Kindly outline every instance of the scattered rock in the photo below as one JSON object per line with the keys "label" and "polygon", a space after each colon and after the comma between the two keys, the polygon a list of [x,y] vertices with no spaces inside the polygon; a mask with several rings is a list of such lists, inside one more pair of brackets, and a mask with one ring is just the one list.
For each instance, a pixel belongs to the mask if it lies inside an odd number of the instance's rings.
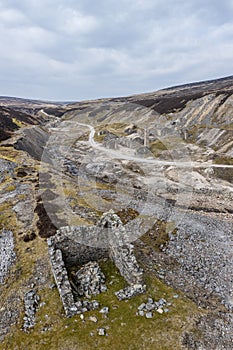
{"label": "scattered rock", "polygon": [[165,312],[169,312],[169,309],[163,307],[166,305],[167,305],[167,301],[163,298],[159,299],[157,302],[152,299],[153,298],[148,298],[147,301],[147,303],[142,303],[138,308],[138,312],[137,314],[141,316],[145,316],[147,318],[152,318],[153,316],[153,315],[152,311],[156,311],[160,314],[164,313]]}
{"label": "scattered rock", "polygon": [[160,308],[156,310],[159,314],[161,314],[165,311],[161,308]]}
{"label": "scattered rock", "polygon": [[[80,300],[73,305],[73,306],[75,309],[73,314],[79,314],[84,313],[88,311],[95,310],[99,308],[99,304],[95,299],[94,301],[84,300],[82,301]],[[70,310],[71,312],[73,311],[71,310]]]}
{"label": "scattered rock", "polygon": [[100,328],[97,330],[98,334],[98,335],[102,336],[106,335],[106,331],[105,328]]}
{"label": "scattered rock", "polygon": [[103,307],[99,312],[103,314],[108,314],[109,312],[109,308],[107,307]]}
{"label": "scattered rock", "polygon": [[116,292],[115,293],[115,294],[120,301],[122,300],[129,299],[137,295],[144,293],[146,290],[146,286],[144,285],[139,284],[137,285],[132,285],[120,290]]}

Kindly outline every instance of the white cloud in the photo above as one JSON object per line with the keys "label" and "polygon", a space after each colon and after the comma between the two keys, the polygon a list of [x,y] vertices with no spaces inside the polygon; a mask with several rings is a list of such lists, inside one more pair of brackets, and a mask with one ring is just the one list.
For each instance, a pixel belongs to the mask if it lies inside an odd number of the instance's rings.
{"label": "white cloud", "polygon": [[128,94],[152,90],[174,84],[232,74],[233,62],[233,31],[232,18],[233,12],[232,1],[202,0],[176,0],[121,0],[117,2],[112,0],[93,2],[93,0],[27,0],[6,0],[0,2],[0,38],[1,42],[0,63],[0,94],[45,98],[62,99],[73,99]]}
{"label": "white cloud", "polygon": [[88,33],[93,31],[96,27],[98,23],[96,19],[93,16],[85,15],[78,11],[74,9],[70,8],[64,8],[63,6],[59,8],[59,13],[60,21],[59,26],[61,30],[68,34],[74,34],[76,35]]}
{"label": "white cloud", "polygon": [[1,27],[4,23],[4,25],[9,26],[14,26],[16,22],[17,24],[18,25],[19,25],[25,22],[26,19],[22,12],[15,9],[10,8],[6,9],[0,7],[0,21]]}

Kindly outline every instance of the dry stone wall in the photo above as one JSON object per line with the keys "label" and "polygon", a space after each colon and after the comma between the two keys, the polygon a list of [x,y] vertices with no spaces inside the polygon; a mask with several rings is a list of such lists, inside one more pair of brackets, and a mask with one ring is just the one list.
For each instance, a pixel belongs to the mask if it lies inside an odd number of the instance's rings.
{"label": "dry stone wall", "polygon": [[[113,261],[123,277],[125,278],[129,285],[115,294],[119,300],[127,299],[141,293],[145,292],[146,287],[143,281],[143,271],[139,266],[133,252],[133,245],[125,242],[123,238],[127,236],[123,225],[119,217],[112,210],[102,216],[96,226],[64,227],[57,231],[56,235],[48,239],[49,251],[52,269],[57,286],[64,308],[67,317],[86,311],[95,309],[99,307],[98,302],[87,300],[81,300],[75,301],[73,289],[80,295],[90,299],[91,295],[95,295],[106,290],[105,282],[105,278],[98,266],[97,261],[105,258],[109,258]],[[75,265],[81,267],[76,276],[76,281],[77,285],[72,287],[73,281],[69,280],[67,271],[67,267]],[[100,247],[98,244],[103,242],[100,237],[105,238],[104,245]],[[81,239],[89,241],[89,245],[84,245]]]}
{"label": "dry stone wall", "polygon": [[133,284],[142,284],[143,278],[143,271],[139,266],[136,260],[133,250],[133,246],[132,244],[128,244],[122,247],[110,247],[110,258],[112,259],[122,275],[130,285]]}
{"label": "dry stone wall", "polygon": [[90,261],[94,261],[109,257],[108,256],[108,249],[103,247],[98,244],[98,238],[94,237],[97,235],[96,228],[93,226],[68,226],[60,229],[55,236],[51,237],[52,244],[62,251],[63,258],[67,266],[78,265],[82,265]]}
{"label": "dry stone wall", "polygon": [[64,308],[65,312],[67,316],[71,316],[74,304],[75,303],[74,298],[68,276],[66,267],[63,260],[62,253],[60,249],[56,249],[56,247],[52,245],[51,239],[48,239],[49,251],[52,270],[55,280]]}
{"label": "dry stone wall", "polygon": [[10,267],[14,262],[16,257],[14,250],[14,239],[13,234],[11,231],[3,229],[1,234],[0,235],[0,284],[4,283],[4,279],[7,274]]}

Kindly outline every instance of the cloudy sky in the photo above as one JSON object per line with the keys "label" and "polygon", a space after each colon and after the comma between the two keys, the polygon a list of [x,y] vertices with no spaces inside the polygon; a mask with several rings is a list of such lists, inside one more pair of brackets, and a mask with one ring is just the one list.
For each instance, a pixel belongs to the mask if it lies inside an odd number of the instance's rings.
{"label": "cloudy sky", "polygon": [[52,100],[78,100],[103,97],[120,96],[156,90],[164,87],[230,75],[233,73],[233,0],[101,0],[0,0],[0,95],[4,95]]}

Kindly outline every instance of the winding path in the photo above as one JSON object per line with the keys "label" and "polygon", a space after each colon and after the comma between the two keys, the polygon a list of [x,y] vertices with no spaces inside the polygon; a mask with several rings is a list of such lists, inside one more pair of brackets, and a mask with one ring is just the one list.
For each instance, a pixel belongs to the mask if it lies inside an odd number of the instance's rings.
{"label": "winding path", "polygon": [[78,125],[89,128],[90,132],[89,137],[89,143],[92,147],[101,151],[103,151],[109,154],[115,158],[119,158],[129,160],[145,163],[154,164],[164,166],[168,165],[169,166],[174,166],[182,168],[182,167],[187,168],[232,168],[233,170],[233,165],[221,164],[215,164],[204,162],[202,163],[190,161],[169,161],[153,159],[147,159],[130,155],[124,154],[118,151],[112,150],[102,146],[94,141],[95,129],[94,127],[88,124],[81,123],[77,122]]}

